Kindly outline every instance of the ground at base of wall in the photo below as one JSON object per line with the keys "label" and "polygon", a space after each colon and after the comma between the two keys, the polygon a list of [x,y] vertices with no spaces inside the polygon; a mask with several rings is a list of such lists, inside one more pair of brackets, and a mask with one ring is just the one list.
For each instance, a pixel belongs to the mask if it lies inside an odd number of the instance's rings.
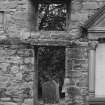
{"label": "ground at base of wall", "polygon": [[59,103],[51,104],[45,104],[41,101],[39,102],[40,104],[38,105],[66,105],[66,103],[65,99],[60,99]]}
{"label": "ground at base of wall", "polygon": [[[33,105],[33,100],[32,99],[28,99],[24,100],[24,103],[20,102],[21,103],[17,102],[19,103],[13,102],[8,102],[8,101],[5,97],[5,99],[3,98],[2,100],[4,101],[0,101],[0,105]],[[44,104],[41,100],[38,105],[66,105],[65,102],[65,100],[59,100],[61,101],[57,104]],[[7,100],[7,102],[5,101]]]}
{"label": "ground at base of wall", "polygon": [[11,102],[7,101],[7,103],[5,99],[5,101],[0,101],[0,105],[33,105],[33,100],[31,99],[25,99],[24,102]]}
{"label": "ground at base of wall", "polygon": [[0,105],[19,105],[17,103],[9,102],[0,102]]}

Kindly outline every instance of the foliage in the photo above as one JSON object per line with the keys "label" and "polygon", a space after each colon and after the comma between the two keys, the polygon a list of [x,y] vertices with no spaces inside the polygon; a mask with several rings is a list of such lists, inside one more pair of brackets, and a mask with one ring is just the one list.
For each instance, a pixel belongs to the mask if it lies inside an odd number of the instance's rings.
{"label": "foliage", "polygon": [[57,48],[53,47],[51,48],[43,47],[42,49],[42,47],[38,50],[40,51],[39,56],[39,77],[43,77],[39,79],[43,82],[42,83],[46,81],[47,81],[52,78],[52,79],[56,79],[56,81],[59,80],[59,79],[61,75],[61,78],[64,73],[64,68],[65,64],[64,66],[65,59],[64,52],[64,48],[60,48],[56,47]]}
{"label": "foliage", "polygon": [[40,14],[40,21],[39,30],[56,30],[59,31],[57,30],[61,31],[65,29],[66,15],[66,10],[64,5],[62,4],[49,4],[45,5],[47,4],[43,4],[41,5],[40,6],[40,10],[39,8]]}

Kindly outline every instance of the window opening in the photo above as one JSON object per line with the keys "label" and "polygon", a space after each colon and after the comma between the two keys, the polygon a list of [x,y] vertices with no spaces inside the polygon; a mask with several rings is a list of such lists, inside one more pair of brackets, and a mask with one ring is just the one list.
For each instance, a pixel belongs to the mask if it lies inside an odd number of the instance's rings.
{"label": "window opening", "polygon": [[39,30],[47,30],[45,31],[51,30],[64,31],[66,27],[66,8],[64,4],[40,4],[39,7],[39,11],[40,11],[39,15],[40,19],[39,26]]}
{"label": "window opening", "polygon": [[53,0],[46,0],[38,1],[30,0],[32,1],[32,5],[33,9],[32,11],[34,15],[34,19],[33,21],[35,24],[35,31],[41,30],[48,31],[63,31],[67,30],[67,32],[70,28],[70,24],[71,12],[71,0],[55,0],[57,1]]}

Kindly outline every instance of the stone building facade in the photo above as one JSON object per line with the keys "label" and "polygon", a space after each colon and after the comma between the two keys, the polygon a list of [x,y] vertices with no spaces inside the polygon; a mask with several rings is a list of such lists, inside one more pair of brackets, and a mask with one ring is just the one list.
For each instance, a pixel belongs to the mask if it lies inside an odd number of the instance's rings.
{"label": "stone building facade", "polygon": [[[35,63],[34,45],[38,44],[41,41],[37,42],[40,38],[44,39],[48,39],[42,34],[46,33],[37,33],[39,32],[34,33],[34,25],[35,27],[34,20],[34,15],[33,13],[34,7],[31,1],[32,0],[0,0],[0,104],[7,105],[32,105],[34,101],[32,100],[34,99],[33,94],[33,87],[34,81],[33,83]],[[73,94],[74,99],[75,101],[75,105],[88,105],[89,101],[89,96],[94,98],[94,81],[90,82],[89,81],[90,78],[90,81],[94,79],[94,66],[91,65],[94,63],[94,50],[94,43],[96,46],[97,42],[97,41],[94,37],[93,33],[96,33],[93,27],[93,32],[89,28],[96,22],[91,20],[93,15],[94,19],[98,20],[99,16],[95,16],[96,12],[100,10],[101,11],[100,9],[105,2],[105,0],[72,0],[71,11],[71,15],[70,32],[65,37],[65,33],[59,34],[62,35],[61,40],[63,37],[64,43],[66,40],[66,44],[61,42],[59,45],[66,46],[65,49],[66,54],[65,56],[66,60],[65,69],[65,80],[63,81],[69,80],[69,86],[67,86],[67,93],[68,93],[66,98],[68,98],[66,104],[71,104],[70,95]],[[46,40],[45,42],[41,42],[41,45],[45,44],[48,45]],[[75,92],[71,94],[71,88],[73,88],[72,92]],[[64,83],[64,87],[68,84]],[[55,37],[50,37],[51,40]],[[24,92],[24,90],[27,90],[27,93]],[[78,38],[75,39],[76,36],[80,38],[76,39]],[[89,38],[86,36],[90,35],[90,37]],[[47,35],[47,36],[49,40],[49,35]],[[56,45],[55,41],[53,45]],[[51,34],[52,33],[47,33],[47,34]],[[73,39],[69,38],[73,37]],[[98,14],[100,14],[99,11]],[[32,37],[32,39],[29,38]],[[98,32],[99,34],[99,29]],[[85,37],[80,37],[83,36]],[[59,36],[58,39],[60,38]]]}

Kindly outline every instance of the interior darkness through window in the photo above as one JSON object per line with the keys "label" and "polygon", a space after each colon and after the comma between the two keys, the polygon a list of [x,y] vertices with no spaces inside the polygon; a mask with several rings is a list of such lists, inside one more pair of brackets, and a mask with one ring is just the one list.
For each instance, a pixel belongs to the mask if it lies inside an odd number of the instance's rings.
{"label": "interior darkness through window", "polygon": [[38,91],[39,99],[43,98],[42,97],[42,84],[50,80],[51,79],[55,80],[59,85],[59,88],[60,98],[64,98],[65,97],[63,92],[62,94],[62,88],[64,80],[65,74],[65,48],[61,47],[40,47],[39,50],[38,69]]}

